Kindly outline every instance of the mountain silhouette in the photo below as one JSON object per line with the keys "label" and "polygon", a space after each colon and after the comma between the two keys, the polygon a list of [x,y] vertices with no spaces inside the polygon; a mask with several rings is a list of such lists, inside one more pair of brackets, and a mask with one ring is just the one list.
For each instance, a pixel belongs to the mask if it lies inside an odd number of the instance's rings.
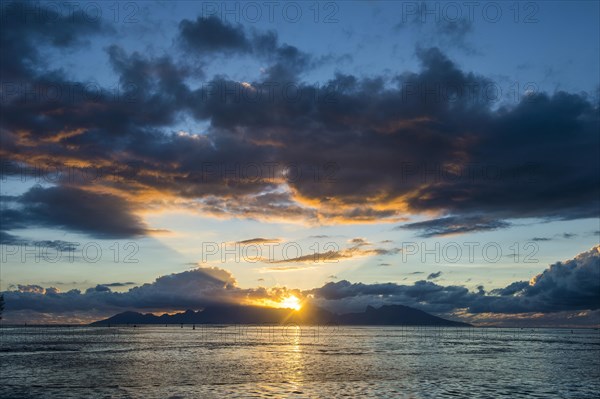
{"label": "mountain silhouette", "polygon": [[210,306],[199,311],[187,310],[181,313],[157,315],[149,313],[145,314],[129,311],[117,314],[109,318],[91,323],[94,326],[118,325],[179,324],[257,324],[266,323],[283,324],[287,323],[308,324],[370,325],[407,325],[446,326],[467,327],[471,324],[447,320],[413,308],[401,305],[386,305],[376,308],[368,305],[364,312],[357,313],[335,314],[313,305],[305,304],[300,311],[288,309],[235,305],[220,305]]}

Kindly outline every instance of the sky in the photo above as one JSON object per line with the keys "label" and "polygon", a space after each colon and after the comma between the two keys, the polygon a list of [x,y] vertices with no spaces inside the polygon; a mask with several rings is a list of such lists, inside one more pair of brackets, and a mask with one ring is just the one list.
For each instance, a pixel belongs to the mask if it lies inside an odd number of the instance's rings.
{"label": "sky", "polygon": [[1,18],[0,237],[0,291],[5,292],[5,322],[87,322],[125,310],[168,312],[202,308],[215,303],[279,306],[292,295],[336,312],[364,310],[367,305],[406,304],[441,316],[483,325],[598,326],[600,322],[600,138],[600,10],[598,2],[281,2],[133,2],[3,2]]}

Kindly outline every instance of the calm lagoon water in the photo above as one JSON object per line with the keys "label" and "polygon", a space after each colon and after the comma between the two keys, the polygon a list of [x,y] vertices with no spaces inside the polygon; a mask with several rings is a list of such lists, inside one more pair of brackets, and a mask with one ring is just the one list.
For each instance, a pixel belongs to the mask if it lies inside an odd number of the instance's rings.
{"label": "calm lagoon water", "polygon": [[217,327],[165,326],[95,328],[89,327],[4,327],[0,331],[0,397],[5,398],[220,398],[366,398],[437,398],[454,397],[477,398],[597,398],[600,391],[600,332],[593,330],[421,328],[395,327],[317,327],[221,326]]}

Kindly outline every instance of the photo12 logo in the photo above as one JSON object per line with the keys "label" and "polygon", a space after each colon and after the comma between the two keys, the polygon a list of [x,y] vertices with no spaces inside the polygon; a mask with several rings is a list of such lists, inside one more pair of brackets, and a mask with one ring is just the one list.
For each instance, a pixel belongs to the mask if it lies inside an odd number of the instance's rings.
{"label": "photo12 logo", "polygon": [[329,24],[338,23],[340,20],[340,8],[337,2],[330,1],[320,2],[274,1],[249,2],[231,1],[233,2],[224,1],[218,2],[204,1],[200,3],[201,5],[201,17],[206,18],[216,17],[224,21],[236,23],[250,23],[267,22],[271,23],[280,22],[292,23],[307,22]]}
{"label": "photo12 logo", "polygon": [[101,261],[112,263],[139,263],[137,256],[139,252],[139,245],[134,242],[126,242],[124,243],[116,242],[104,247],[97,242],[38,241],[36,242],[26,242],[0,245],[0,258],[2,263],[55,263],[60,262],[71,263],[75,262],[90,263],[97,263]]}
{"label": "photo12 logo", "polygon": [[537,263],[540,261],[535,257],[539,251],[539,244],[533,241],[528,241],[523,243],[515,242],[508,247],[504,247],[497,242],[491,241],[487,242],[450,242],[442,244],[439,242],[402,242],[400,254],[404,264],[410,260],[419,260],[423,263],[468,263],[472,264],[481,262],[486,263],[498,263],[504,258],[512,259],[513,263]]}
{"label": "photo12 logo", "polygon": [[133,1],[60,1],[14,1],[3,3],[0,9],[0,17],[3,22],[9,20],[23,24],[35,24],[70,23],[79,25],[86,24],[97,24],[103,20],[107,22],[127,24],[140,23],[140,5]]}
{"label": "photo12 logo", "polygon": [[539,22],[539,18],[540,6],[538,2],[490,2],[468,1],[460,2],[452,1],[448,2],[430,1],[404,1],[401,8],[402,10],[401,20],[403,24],[416,22],[421,24],[432,23],[457,23],[464,21],[471,23],[480,21],[490,23],[499,23],[503,18],[508,19],[514,23],[519,23],[530,24]]}

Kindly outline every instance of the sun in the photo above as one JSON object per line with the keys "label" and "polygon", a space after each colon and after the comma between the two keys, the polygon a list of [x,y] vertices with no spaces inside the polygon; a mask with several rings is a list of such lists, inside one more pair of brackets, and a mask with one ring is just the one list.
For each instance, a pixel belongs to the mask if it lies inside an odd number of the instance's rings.
{"label": "sun", "polygon": [[296,310],[300,310],[302,306],[299,298],[293,295],[291,295],[284,299],[280,302],[280,306],[283,308],[290,308]]}

